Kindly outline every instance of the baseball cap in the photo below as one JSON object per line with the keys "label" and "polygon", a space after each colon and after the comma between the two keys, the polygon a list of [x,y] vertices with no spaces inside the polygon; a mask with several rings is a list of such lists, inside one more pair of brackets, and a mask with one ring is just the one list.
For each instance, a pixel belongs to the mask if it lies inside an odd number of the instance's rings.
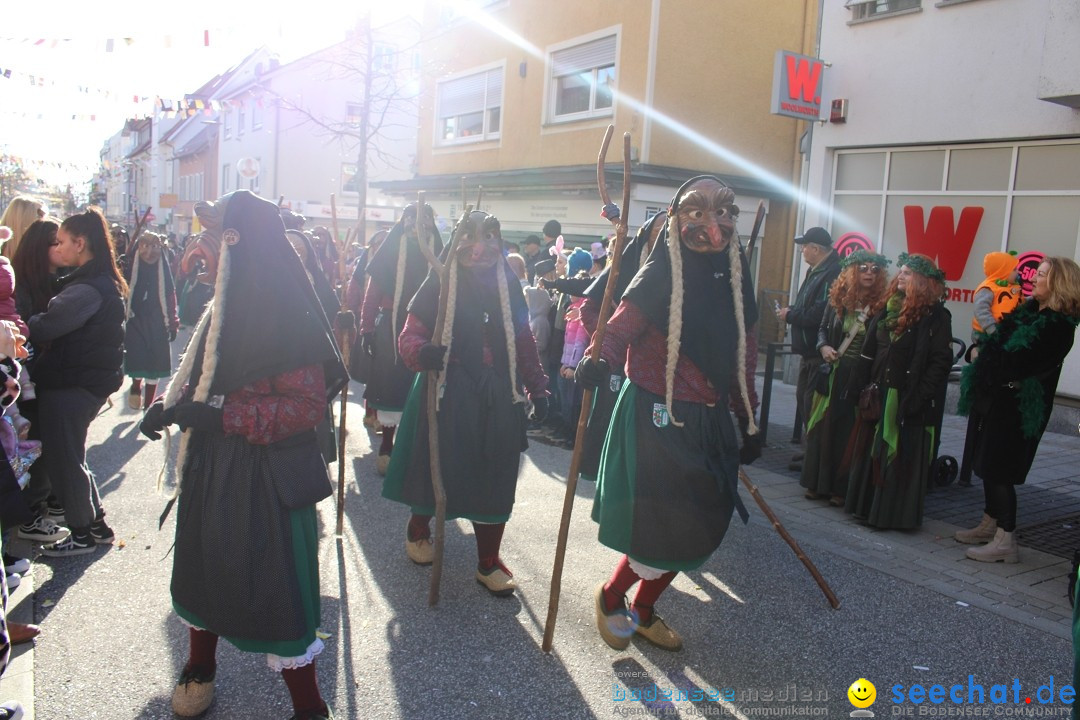
{"label": "baseball cap", "polygon": [[832,247],[833,241],[831,236],[828,231],[821,227],[811,227],[805,231],[803,235],[797,237],[793,240],[797,244],[813,243],[828,248]]}

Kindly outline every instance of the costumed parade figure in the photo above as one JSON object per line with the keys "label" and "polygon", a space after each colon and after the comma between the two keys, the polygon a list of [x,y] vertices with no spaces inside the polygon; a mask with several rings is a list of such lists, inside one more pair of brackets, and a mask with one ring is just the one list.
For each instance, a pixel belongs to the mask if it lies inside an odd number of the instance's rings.
{"label": "costumed parade figure", "polygon": [[178,455],[179,492],[172,583],[173,607],[190,632],[190,654],[172,698],[173,710],[185,718],[203,713],[212,701],[216,668],[215,652],[219,635],[244,651],[266,653],[271,669],[281,671],[292,698],[296,720],[333,717],[318,691],[314,660],[324,647],[316,635],[320,617],[317,502],[333,492],[314,432],[330,400],[346,383],[345,371],[323,311],[296,253],[289,245],[278,209],[275,204],[242,189],[211,203],[197,203],[195,209],[206,234],[215,237],[222,249],[213,300],[199,321],[182,361],[164,396],[153,403],[140,427],[153,440],[173,421],[184,430]]}
{"label": "costumed parade figure", "polygon": [[[635,632],[663,649],[679,650],[683,639],[655,613],[654,604],[678,573],[700,567],[720,545],[735,509],[744,521],[749,517],[737,493],[739,448],[727,403],[728,387],[738,381],[743,402],[751,416],[744,371],[746,330],[758,317],[749,268],[734,239],[734,193],[715,176],[698,176],[686,182],[677,192],[668,211],[669,219],[652,252],[630,284],[607,325],[599,360],[583,359],[576,378],[592,388],[608,380],[610,366],[625,363],[628,382],[623,384],[601,455],[592,517],[598,524],[601,543],[624,554],[609,581],[598,586],[595,595],[596,621],[602,639],[614,649],[624,649]],[[624,593],[642,581],[628,610]],[[757,434],[751,419],[747,432]]]}
{"label": "costumed parade figure", "polygon": [[[439,400],[437,409],[439,445],[447,518],[466,518],[473,522],[479,559],[476,580],[496,596],[511,595],[516,587],[510,571],[499,558],[502,534],[513,507],[521,454],[527,448],[524,386],[540,421],[547,412],[547,385],[529,325],[528,311],[520,284],[504,258],[499,220],[476,210],[461,221],[455,254],[443,261],[449,263],[449,294],[442,337],[433,339],[441,285],[435,272],[429,275],[410,304],[399,346],[403,362],[414,371],[437,371]],[[413,512],[407,527],[406,550],[411,561],[429,565],[433,559],[430,523],[434,507],[428,439],[429,430],[424,375],[417,376],[402,421],[402,429],[383,487],[383,496],[411,506]]]}
{"label": "costumed parade figure", "polygon": [[141,408],[147,409],[155,397],[158,380],[172,376],[171,343],[175,339],[179,326],[176,298],[171,270],[164,254],[161,236],[153,233],[142,233],[133,252],[126,312],[124,365],[126,374],[132,377],[128,401],[129,407],[137,410],[140,406],[140,392],[143,381],[147,381]]}
{"label": "costumed parade figure", "polygon": [[[346,287],[344,307],[354,313],[355,318],[360,318],[368,281],[367,268],[370,260],[386,238],[388,231],[383,230],[375,233],[370,239],[367,246],[360,249],[357,255],[349,281]],[[362,336],[358,335],[349,354],[349,372],[352,379],[366,385],[369,379],[372,358],[366,352],[362,344]],[[365,414],[363,423],[366,428],[377,432],[381,431],[381,427],[377,424],[376,409],[365,399]]]}
{"label": "costumed parade figure", "polygon": [[869,370],[861,357],[867,326],[884,304],[887,285],[886,268],[890,261],[883,256],[859,249],[841,260],[842,271],[830,288],[828,305],[818,332],[817,348],[828,373],[824,385],[817,379],[810,415],[807,420],[806,451],[800,478],[807,499],[828,499],[833,506],[844,507],[852,457],[845,454],[857,417],[857,403],[861,390],[869,380]]}
{"label": "costumed parade figure", "polygon": [[944,305],[944,273],[925,255],[901,253],[898,260],[899,271],[886,292],[886,303],[867,328],[861,356],[872,365],[870,378],[875,388],[865,390],[878,396],[874,403],[881,409],[862,416],[864,403],[860,398],[860,418],[851,437],[853,464],[844,508],[869,526],[881,529],[911,529],[921,525],[925,497],[943,414],[949,372],[953,363],[951,315]]}
{"label": "costumed parade figure", "polygon": [[[416,204],[405,207],[400,219],[368,262],[367,269],[368,281],[360,316],[358,331],[362,350],[372,359],[364,395],[367,405],[376,409],[378,422],[382,427],[382,441],[376,458],[376,469],[381,475],[386,473],[394,443],[394,434],[416,373],[407,367],[398,354],[397,339],[405,323],[408,305],[428,273],[428,263],[421,251],[416,226],[417,215]],[[429,205],[423,226],[431,235],[423,240],[433,244],[433,251],[437,256],[442,250],[442,241]]]}

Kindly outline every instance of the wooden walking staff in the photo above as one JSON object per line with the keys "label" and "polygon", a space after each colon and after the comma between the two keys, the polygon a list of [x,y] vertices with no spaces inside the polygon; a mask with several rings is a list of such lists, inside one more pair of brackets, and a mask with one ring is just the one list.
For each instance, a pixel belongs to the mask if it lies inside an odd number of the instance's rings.
{"label": "wooden walking staff", "polygon": [[[561,579],[584,439],[589,414],[591,410],[594,388],[586,388],[583,393],[581,411],[578,420],[573,451],[567,480],[552,577],[548,611],[542,644],[543,652],[551,651],[561,589]],[[623,195],[619,218],[614,221],[616,232],[614,246],[611,250],[611,262],[596,330],[592,338],[589,360],[595,360],[599,358],[607,323],[613,302],[613,296],[618,277],[628,229],[627,218],[629,212],[631,140],[630,133],[625,133],[623,146]],[[615,128],[610,124],[607,129],[597,161],[597,181],[601,198],[605,206],[611,203],[606,187],[604,166],[608,147]]]}
{"label": "wooden walking staff", "polygon": [[[338,492],[336,534],[340,537],[343,533],[343,523],[345,498],[346,432],[346,419],[349,384],[347,381],[341,390],[340,397],[337,459],[338,463]],[[349,367],[351,349],[356,337],[356,325],[354,313],[350,310],[342,310],[336,315],[334,331],[345,368]]]}
{"label": "wooden walking staff", "polygon": [[142,217],[138,220],[130,241],[133,248],[140,235],[151,212],[152,207],[148,207]]}
{"label": "wooden walking staff", "polygon": [[758,489],[748,476],[744,469],[740,467],[739,472],[739,477],[779,535],[783,538],[808,570],[828,600],[833,609],[839,609],[840,602],[814,564],[804,552],[796,541],[784,527],[778,518],[760,494]]}
{"label": "wooden walking staff", "polygon": [[[442,479],[437,418],[438,382],[439,371],[432,370],[427,373],[425,390],[427,407],[428,439],[432,485],[435,502],[435,531],[433,547],[434,554],[429,595],[429,606],[438,604],[445,540],[446,493]],[[421,190],[418,194],[418,201],[416,227],[419,247],[440,280],[439,301],[432,341],[437,343],[442,336],[449,297],[449,267],[456,246],[457,232],[452,237],[445,266],[437,257],[425,231],[424,194]],[[466,207],[464,212],[467,217],[472,207]],[[459,223],[459,231],[464,223]]]}

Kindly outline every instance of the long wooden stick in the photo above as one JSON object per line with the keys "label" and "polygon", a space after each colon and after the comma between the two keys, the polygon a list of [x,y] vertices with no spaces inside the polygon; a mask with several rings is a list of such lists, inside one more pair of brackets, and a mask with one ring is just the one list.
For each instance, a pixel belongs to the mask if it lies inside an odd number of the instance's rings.
{"label": "long wooden stick", "polygon": [[144,227],[152,208],[148,206],[147,210],[138,221],[132,235],[130,242],[131,246],[134,247]]}
{"label": "long wooden stick", "polygon": [[[441,471],[441,459],[439,447],[438,419],[436,409],[438,398],[438,371],[427,372],[425,391],[427,404],[428,439],[432,485],[435,504],[435,534],[433,548],[434,553],[428,605],[433,606],[438,604],[445,542],[445,515],[446,497]],[[440,280],[439,303],[432,338],[433,342],[438,342],[442,335],[449,298],[449,269],[460,231],[465,222],[459,223],[458,232],[452,237],[447,262],[444,266],[435,255],[434,248],[428,246],[428,237],[426,233],[424,209],[424,194],[421,190],[418,194],[417,223],[418,245]],[[468,206],[465,210],[465,218],[471,210]]]}
{"label": "long wooden stick", "polygon": [[[544,652],[551,652],[561,590],[561,579],[563,568],[585,434],[594,392],[594,388],[586,388],[583,393],[581,409],[576,428],[575,441],[566,486],[551,583],[548,612],[544,630],[542,648]],[[628,230],[627,218],[629,213],[631,138],[630,133],[624,133],[623,154],[623,195],[619,218],[615,221],[616,235],[609,272],[596,330],[591,341],[589,360],[599,359],[608,318],[612,311],[613,297],[621,265],[622,253]],[[606,186],[604,167],[607,151],[614,129],[610,124],[607,129],[597,161],[597,181],[601,197],[605,205],[611,204]]]}
{"label": "long wooden stick", "polygon": [[[343,533],[343,524],[345,499],[346,431],[346,419],[349,385],[347,381],[341,391],[340,398],[338,444],[338,495],[336,533],[340,537]],[[349,367],[352,346],[355,340],[356,329],[355,316],[351,310],[341,310],[335,319],[335,329],[340,351],[345,367]]]}
{"label": "long wooden stick", "polygon": [[744,253],[746,259],[748,263],[752,261],[753,251],[762,225],[766,214],[765,202],[761,199],[757,209],[755,219],[747,246]]}
{"label": "long wooden stick", "polygon": [[338,294],[339,302],[343,302],[345,293],[344,269],[345,261],[345,250],[347,246],[343,246],[339,243],[338,224],[336,205],[336,195],[332,192],[330,196],[331,214],[333,236],[331,240],[339,249],[338,267],[336,269],[336,281],[334,284]]}
{"label": "long wooden stick", "polygon": [[826,597],[833,609],[839,609],[840,602],[817,568],[786,529],[761,495],[757,487],[749,478],[744,469],[739,467],[739,476],[741,480],[771,523],[773,527],[791,548],[795,554],[808,570]]}

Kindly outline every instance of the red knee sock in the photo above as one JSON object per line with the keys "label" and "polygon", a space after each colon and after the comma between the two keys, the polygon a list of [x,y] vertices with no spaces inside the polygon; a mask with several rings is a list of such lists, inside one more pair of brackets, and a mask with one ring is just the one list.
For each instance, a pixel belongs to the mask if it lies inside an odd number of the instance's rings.
{"label": "red knee sock", "polygon": [[144,395],[143,406],[144,409],[148,409],[155,397],[156,393],[157,384],[146,383]]}
{"label": "red knee sock", "polygon": [[396,426],[383,426],[382,439],[378,455],[391,455],[393,448],[393,439]]}
{"label": "red knee sock", "polygon": [[375,408],[367,405],[365,401],[365,419],[375,417],[377,412]]}
{"label": "red knee sock", "polygon": [[628,556],[624,555],[620,560],[609,581],[605,584],[603,592],[605,609],[610,613],[622,605],[623,599],[630,587],[640,579],[630,566]]}
{"label": "red knee sock", "polygon": [[637,614],[639,623],[646,624],[651,620],[653,613],[653,607],[656,601],[662,593],[670,584],[678,573],[674,571],[667,571],[659,578],[651,580],[643,580],[638,589],[631,605],[631,610]]}
{"label": "red knee sock", "polygon": [[208,674],[213,672],[216,668],[216,648],[218,641],[218,635],[209,631],[189,628],[190,649],[189,659],[185,667],[185,671],[190,671],[196,668]]}
{"label": "red knee sock", "polygon": [[430,538],[431,534],[430,525],[431,515],[420,515],[415,513],[411,515],[407,528],[407,537],[409,541],[414,541],[422,539]]}
{"label": "red knee sock", "polygon": [[290,693],[296,716],[302,718],[307,713],[318,713],[327,714],[327,707],[320,694],[317,681],[315,661],[309,664],[298,668],[282,670],[282,676]]}
{"label": "red knee sock", "polygon": [[136,395],[140,392],[142,385],[142,380],[138,378],[133,378],[132,380],[131,393]]}
{"label": "red knee sock", "polygon": [[492,524],[482,524],[473,522],[473,526],[476,539],[479,565],[482,570],[488,570],[495,566],[499,559],[499,552],[506,523]]}

